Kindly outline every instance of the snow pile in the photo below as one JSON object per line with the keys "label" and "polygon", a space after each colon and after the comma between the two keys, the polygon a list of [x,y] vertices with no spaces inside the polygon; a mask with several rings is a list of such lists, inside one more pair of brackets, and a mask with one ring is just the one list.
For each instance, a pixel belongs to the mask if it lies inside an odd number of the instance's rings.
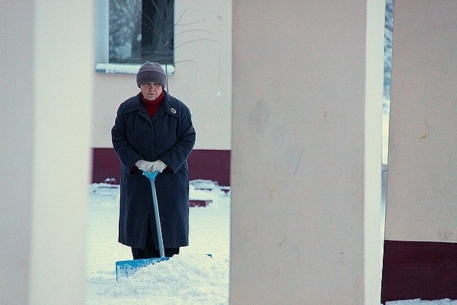
{"label": "snow pile", "polygon": [[133,302],[146,299],[156,304],[227,304],[228,295],[227,290],[229,281],[228,274],[229,263],[227,259],[210,258],[208,255],[188,254],[173,257],[167,261],[164,261],[141,269],[132,276],[128,278],[120,278],[119,283],[107,289],[103,294],[115,298],[117,302],[123,302],[123,304],[137,304]]}

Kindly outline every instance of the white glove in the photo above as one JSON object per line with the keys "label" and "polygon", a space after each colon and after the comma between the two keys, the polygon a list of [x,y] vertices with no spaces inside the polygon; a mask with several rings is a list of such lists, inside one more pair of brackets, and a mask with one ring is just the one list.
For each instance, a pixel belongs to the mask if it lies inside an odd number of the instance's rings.
{"label": "white glove", "polygon": [[152,162],[147,161],[143,160],[138,160],[135,165],[140,169],[140,170],[150,172],[155,172],[157,171],[162,174],[163,170],[168,166],[165,164],[160,160],[159,160]]}
{"label": "white glove", "polygon": [[152,172],[156,172],[157,171],[160,173],[164,172],[162,171],[168,166],[160,160],[155,160],[157,161],[152,162],[152,166],[150,171]]}
{"label": "white glove", "polygon": [[137,167],[139,169],[143,171],[150,171],[147,169],[152,168],[152,163],[154,162],[151,162],[143,160],[140,160],[135,163],[135,164]]}

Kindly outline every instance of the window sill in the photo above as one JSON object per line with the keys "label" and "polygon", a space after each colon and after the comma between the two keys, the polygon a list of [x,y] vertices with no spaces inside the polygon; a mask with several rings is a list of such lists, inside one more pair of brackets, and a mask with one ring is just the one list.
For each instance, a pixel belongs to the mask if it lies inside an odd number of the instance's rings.
{"label": "window sill", "polygon": [[[141,66],[142,65],[136,64],[124,64],[104,63],[99,63],[95,65],[95,71],[99,73],[114,74],[136,74]],[[174,75],[175,69],[174,65],[168,65],[166,66],[162,65],[162,66],[167,73],[168,76]]]}

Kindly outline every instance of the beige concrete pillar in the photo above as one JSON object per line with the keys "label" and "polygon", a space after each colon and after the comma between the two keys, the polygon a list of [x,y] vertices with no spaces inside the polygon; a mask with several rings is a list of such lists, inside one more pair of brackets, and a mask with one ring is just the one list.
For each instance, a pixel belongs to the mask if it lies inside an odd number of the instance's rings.
{"label": "beige concrete pillar", "polygon": [[381,134],[383,69],[384,1],[235,1],[233,15],[233,100],[231,182],[232,188],[231,261],[230,304],[380,304],[381,253]]}
{"label": "beige concrete pillar", "polygon": [[61,2],[36,0],[32,1],[17,0],[0,2],[0,99],[1,103],[0,120],[1,145],[0,174],[2,178],[0,185],[1,200],[0,209],[0,298],[0,304],[84,304],[85,267],[85,213],[88,201],[87,190],[89,180],[91,117],[91,103],[93,64],[92,1]]}
{"label": "beige concrete pillar", "polygon": [[434,1],[426,0],[396,0],[394,14],[394,34],[391,99],[388,183],[386,226],[386,239],[408,241],[457,242],[457,88],[457,2],[453,0]]}

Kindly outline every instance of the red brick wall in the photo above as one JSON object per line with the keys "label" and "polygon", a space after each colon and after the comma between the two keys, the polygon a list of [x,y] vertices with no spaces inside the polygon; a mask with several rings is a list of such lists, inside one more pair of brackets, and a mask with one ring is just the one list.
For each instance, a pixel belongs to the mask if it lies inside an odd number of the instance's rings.
{"label": "red brick wall", "polygon": [[[191,180],[202,179],[216,181],[222,186],[230,186],[230,150],[194,150],[191,154],[188,160]],[[120,180],[120,165],[117,156],[112,148],[93,148],[92,177],[92,183],[99,183],[104,182],[108,179],[114,179],[111,183],[118,184]]]}
{"label": "red brick wall", "polygon": [[388,301],[413,299],[420,298],[424,300],[437,300],[447,298],[457,300],[457,243],[396,241],[386,240],[384,246],[384,256],[382,280],[382,294],[381,298],[383,304]]}

